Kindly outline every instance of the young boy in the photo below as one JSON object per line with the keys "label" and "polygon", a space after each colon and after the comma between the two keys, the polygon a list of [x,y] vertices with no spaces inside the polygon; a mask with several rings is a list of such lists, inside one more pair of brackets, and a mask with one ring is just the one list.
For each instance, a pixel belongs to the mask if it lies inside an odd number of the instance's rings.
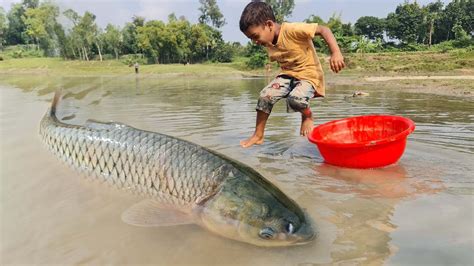
{"label": "young boy", "polygon": [[282,69],[281,73],[261,91],[256,108],[257,114],[255,131],[251,137],[240,142],[242,147],[249,147],[255,144],[263,144],[265,126],[274,104],[282,98],[286,98],[288,111],[297,111],[301,113],[302,118],[300,136],[306,136],[313,129],[313,118],[309,104],[309,100],[314,97],[324,97],[325,93],[324,75],[312,41],[315,35],[321,35],[331,50],[330,66],[332,70],[337,73],[345,67],[344,60],[337,43],[329,28],[313,23],[286,23],[280,24],[276,23],[272,8],[264,2],[251,2],[245,8],[240,19],[240,30],[250,39],[257,44],[265,46],[271,61],[277,61]]}

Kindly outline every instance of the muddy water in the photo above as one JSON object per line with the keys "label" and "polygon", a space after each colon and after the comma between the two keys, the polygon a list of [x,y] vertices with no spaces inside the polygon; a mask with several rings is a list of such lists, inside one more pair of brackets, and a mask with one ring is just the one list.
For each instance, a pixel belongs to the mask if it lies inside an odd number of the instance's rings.
{"label": "muddy water", "polygon": [[[312,104],[318,124],[335,119],[355,115],[379,113],[403,115],[415,121],[417,129],[409,138],[406,152],[398,164],[377,170],[351,170],[324,164],[318,150],[304,138],[298,136],[300,120],[297,114],[287,114],[283,102],[276,106],[267,125],[267,137],[264,145],[247,149],[240,148],[238,142],[253,132],[255,113],[254,108],[259,90],[267,83],[262,79],[208,79],[138,77],[79,77],[69,78],[14,76],[0,76],[1,214],[1,264],[144,264],[167,265],[294,265],[339,264],[347,265],[468,264],[474,264],[473,200],[474,190],[474,103],[465,99],[405,93],[396,89],[380,89],[376,87],[332,86],[326,99],[313,100]],[[80,124],[90,118],[106,121],[119,121],[143,129],[160,132],[192,141],[246,163],[260,172],[305,208],[317,223],[320,237],[309,245],[283,248],[260,248],[221,238],[193,225],[159,228],[141,228],[124,224],[120,219],[120,214],[139,199],[132,195],[90,181],[59,162],[43,147],[38,136],[38,123],[49,105],[53,90],[61,88],[66,92],[57,115],[68,123]],[[369,92],[371,96],[356,98],[350,97],[355,89]]]}

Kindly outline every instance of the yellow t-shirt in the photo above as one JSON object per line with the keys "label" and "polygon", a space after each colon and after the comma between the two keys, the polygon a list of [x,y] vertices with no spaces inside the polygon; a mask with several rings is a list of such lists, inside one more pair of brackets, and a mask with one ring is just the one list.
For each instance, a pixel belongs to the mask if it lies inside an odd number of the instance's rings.
{"label": "yellow t-shirt", "polygon": [[312,40],[315,34],[318,23],[282,23],[278,39],[275,46],[267,47],[267,51],[271,61],[277,61],[279,64],[282,70],[281,74],[285,74],[301,80],[305,80],[311,83],[319,96],[325,96],[325,87],[324,74],[318,57],[315,50]]}

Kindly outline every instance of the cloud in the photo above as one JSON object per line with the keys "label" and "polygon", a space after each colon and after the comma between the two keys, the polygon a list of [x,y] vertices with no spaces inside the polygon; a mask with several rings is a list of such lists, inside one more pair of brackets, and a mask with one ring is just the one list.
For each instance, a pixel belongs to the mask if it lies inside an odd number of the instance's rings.
{"label": "cloud", "polygon": [[142,0],[135,1],[135,4],[138,5],[139,9],[136,15],[138,15],[144,17],[148,20],[165,20],[169,14],[173,12],[172,3],[169,1],[157,1],[143,0]]}
{"label": "cloud", "polygon": [[160,0],[156,1],[150,0],[138,0],[133,2],[138,8],[135,14],[143,17],[147,20],[158,20],[167,21],[169,14],[174,13],[177,17],[184,16],[189,20],[193,22],[197,22],[199,2],[198,1],[182,0],[176,0],[172,1],[168,0]]}

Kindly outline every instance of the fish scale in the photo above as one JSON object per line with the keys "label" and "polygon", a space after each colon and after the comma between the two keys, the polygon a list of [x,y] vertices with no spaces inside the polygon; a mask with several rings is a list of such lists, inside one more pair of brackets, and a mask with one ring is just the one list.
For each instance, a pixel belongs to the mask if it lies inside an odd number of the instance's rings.
{"label": "fish scale", "polygon": [[111,123],[89,122],[84,126],[66,124],[58,120],[55,116],[48,112],[41,121],[40,128],[40,133],[45,143],[53,153],[63,161],[85,174],[90,175],[101,181],[119,188],[130,189],[135,193],[150,196],[169,203],[185,205],[192,204],[212,193],[224,178],[226,173],[217,175],[215,173],[224,162],[222,158],[211,153],[207,150],[192,143],[157,133],[145,131],[121,124]]}
{"label": "fish scale", "polygon": [[[56,118],[56,107],[60,95],[56,93],[51,108],[42,119],[40,125],[40,134],[47,147],[61,160],[83,173],[104,183],[154,200],[155,202],[144,201],[131,207],[122,217],[127,222],[138,225],[167,225],[194,222],[210,231],[229,238],[261,246],[281,246],[305,243],[309,242],[315,235],[310,222],[301,208],[292,200],[253,169],[229,158],[190,142],[162,134],[142,130],[118,123],[106,123],[88,120],[84,126],[63,123]],[[165,203],[166,206],[158,206],[155,201]],[[182,214],[171,214],[176,209]],[[168,208],[162,214],[161,207]]]}

